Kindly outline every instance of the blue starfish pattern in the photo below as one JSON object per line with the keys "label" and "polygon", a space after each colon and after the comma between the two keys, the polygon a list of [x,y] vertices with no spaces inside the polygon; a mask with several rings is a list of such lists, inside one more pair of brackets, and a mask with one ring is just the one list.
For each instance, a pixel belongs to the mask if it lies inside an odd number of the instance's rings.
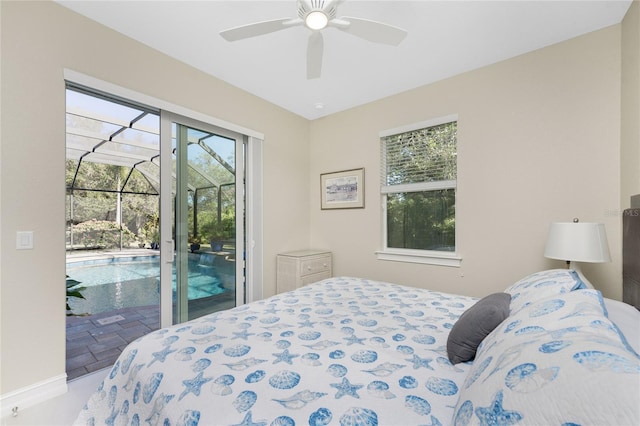
{"label": "blue starfish pattern", "polygon": [[160,351],[152,353],[153,358],[149,363],[147,366],[151,365],[156,361],[164,362],[169,354],[178,351],[175,349],[170,349],[170,346],[166,346],[168,347],[165,347]]}
{"label": "blue starfish pattern", "polygon": [[286,363],[291,365],[292,363],[292,359],[301,356],[297,354],[290,354],[288,349],[286,349],[281,353],[273,353],[272,355],[276,357],[277,358],[273,361],[273,365],[279,362],[286,362]]}
{"label": "blue starfish pattern", "polygon": [[505,410],[502,405],[503,397],[503,393],[501,389],[496,394],[492,403],[489,407],[480,407],[476,408],[475,412],[480,421],[481,426],[500,425],[509,425],[514,424],[522,420],[522,415],[518,412]]}
{"label": "blue starfish pattern", "polygon": [[260,421],[254,423],[252,419],[252,415],[250,411],[248,411],[241,423],[231,426],[266,426],[267,424],[266,422]]}
{"label": "blue starfish pattern", "polygon": [[277,309],[276,309],[275,305],[273,306],[271,306],[264,310],[263,313],[270,314],[275,314],[281,310]]}
{"label": "blue starfish pattern", "polygon": [[235,332],[231,333],[235,336],[231,339],[242,339],[246,341],[247,340],[249,336],[255,335],[255,333],[248,333],[247,330],[243,330],[239,332]]}
{"label": "blue starfish pattern", "polygon": [[330,384],[331,387],[338,389],[338,391],[335,396],[336,400],[343,396],[348,395],[358,399],[360,398],[357,392],[364,385],[352,385],[345,376],[343,377],[341,383],[335,384]]}
{"label": "blue starfish pattern", "polygon": [[214,378],[203,378],[203,372],[200,372],[197,376],[192,379],[188,380],[183,380],[183,384],[185,387],[185,389],[180,396],[178,400],[179,401],[188,394],[192,393],[197,396],[201,395],[200,394],[201,386],[210,381]]}
{"label": "blue starfish pattern", "polygon": [[407,322],[403,324],[404,330],[404,331],[417,330],[419,330],[419,326],[413,325]]}
{"label": "blue starfish pattern", "polygon": [[432,358],[422,358],[417,355],[414,354],[412,359],[406,359],[406,361],[409,361],[413,363],[413,367],[414,369],[418,369],[422,367],[432,370],[435,370],[428,364],[434,359]]}
{"label": "blue starfish pattern", "polygon": [[217,316],[213,316],[205,318],[202,319],[204,323],[205,322],[214,324],[216,323],[220,320],[219,319]]}
{"label": "blue starfish pattern", "polygon": [[306,328],[313,328],[313,327],[316,323],[317,322],[313,322],[307,319],[307,320],[303,322],[299,322],[298,325],[301,328],[305,327]]}
{"label": "blue starfish pattern", "polygon": [[359,338],[354,335],[350,335],[350,336],[342,338],[348,342],[347,345],[349,346],[353,344],[364,344],[363,342],[367,339],[365,338]]}

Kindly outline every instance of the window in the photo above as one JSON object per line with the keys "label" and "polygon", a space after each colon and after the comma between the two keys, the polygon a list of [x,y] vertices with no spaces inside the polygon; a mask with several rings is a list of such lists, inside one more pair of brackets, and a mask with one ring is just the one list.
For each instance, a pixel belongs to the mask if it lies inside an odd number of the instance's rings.
{"label": "window", "polygon": [[383,211],[383,250],[378,253],[378,258],[385,260],[396,260],[452,266],[459,266],[461,260],[456,254],[456,227],[455,212],[457,165],[457,116],[450,116],[400,129],[381,132],[381,192]]}

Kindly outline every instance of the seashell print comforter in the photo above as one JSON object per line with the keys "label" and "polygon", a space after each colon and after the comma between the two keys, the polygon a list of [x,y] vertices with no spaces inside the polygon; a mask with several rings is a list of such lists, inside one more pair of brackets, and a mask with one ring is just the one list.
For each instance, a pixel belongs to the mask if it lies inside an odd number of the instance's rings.
{"label": "seashell print comforter", "polygon": [[448,333],[456,319],[478,299],[356,278],[332,278],[296,290],[151,333],[128,346],[80,414],[75,424],[154,425],[372,425],[449,424],[452,418],[460,389],[470,367],[467,363],[452,366],[447,357],[446,344]]}
{"label": "seashell print comforter", "polygon": [[[568,425],[609,424],[640,425],[640,358],[616,324],[609,319],[601,292],[575,285],[569,270],[536,273],[515,286],[520,296],[510,307],[509,316],[483,339],[472,362],[451,365],[446,350],[448,334],[457,320],[478,299],[356,278],[332,278],[289,292],[151,333],[128,346],[79,415],[77,425],[241,425],[245,426],[342,425],[457,425],[563,424]],[[640,313],[633,310],[631,323],[640,324]]]}

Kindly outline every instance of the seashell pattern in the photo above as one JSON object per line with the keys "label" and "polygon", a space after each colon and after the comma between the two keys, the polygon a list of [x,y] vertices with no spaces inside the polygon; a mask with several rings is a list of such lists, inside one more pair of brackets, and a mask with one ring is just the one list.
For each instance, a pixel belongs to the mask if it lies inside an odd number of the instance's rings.
{"label": "seashell pattern", "polygon": [[398,345],[396,348],[397,351],[403,354],[409,354],[409,355],[414,353],[414,349],[410,346],[404,345]]}
{"label": "seashell pattern", "polygon": [[392,374],[399,369],[405,367],[405,365],[386,362],[379,365],[372,369],[367,370],[363,370],[363,371],[374,375],[380,377],[384,377],[388,376]]}
{"label": "seashell pattern", "polygon": [[311,331],[307,332],[301,333],[297,336],[302,340],[310,341],[313,340],[317,340],[321,335],[321,333],[316,331]]}
{"label": "seashell pattern", "polygon": [[431,411],[431,407],[428,401],[425,399],[415,395],[407,395],[405,398],[405,406],[420,415],[424,416],[428,415]]}
{"label": "seashell pattern", "polygon": [[236,398],[232,403],[235,409],[239,412],[244,412],[249,410],[256,403],[257,399],[257,394],[252,391],[242,391]]}
{"label": "seashell pattern", "polygon": [[191,328],[191,333],[195,335],[205,335],[210,333],[216,329],[216,327],[211,325],[205,325],[207,324],[203,325],[202,325]]}
{"label": "seashell pattern", "polygon": [[407,389],[413,389],[417,387],[418,385],[418,380],[412,376],[404,376],[399,380],[399,384],[402,388]]}
{"label": "seashell pattern", "polygon": [[434,337],[429,335],[416,335],[418,336],[414,336],[411,340],[416,343],[424,345],[428,345],[432,344],[436,341]]}
{"label": "seashell pattern", "polygon": [[257,370],[247,375],[245,379],[245,382],[250,383],[257,383],[261,381],[266,376],[266,372],[263,370]]}
{"label": "seashell pattern", "polygon": [[331,376],[336,377],[342,377],[346,375],[348,370],[345,366],[338,364],[331,364],[327,369],[327,371]]}
{"label": "seashell pattern", "polygon": [[203,371],[211,365],[211,360],[206,358],[201,358],[193,363],[191,367],[192,371],[197,372]]}
{"label": "seashell pattern", "polygon": [[458,387],[455,382],[449,379],[436,377],[431,376],[427,380],[426,385],[427,389],[434,393],[438,395],[443,395],[448,396],[455,395],[458,391]]}
{"label": "seashell pattern", "polygon": [[376,351],[368,350],[359,350],[351,355],[351,359],[356,362],[361,363],[371,363],[377,360],[378,356]]}
{"label": "seashell pattern", "polygon": [[[281,426],[342,424],[358,425],[398,424],[398,413],[410,420],[408,424],[439,425],[438,419],[452,418],[456,396],[447,395],[445,379],[464,375],[470,366],[447,366],[446,373],[435,374],[436,358],[446,358],[446,337],[455,319],[476,302],[474,298],[452,300],[444,294],[357,279],[332,278],[323,283],[307,285],[290,294],[281,295],[206,316],[188,323],[161,330],[131,345],[110,371],[101,390],[87,405],[87,411],[100,404],[107,408],[106,421],[93,414],[93,421],[80,423],[201,425],[210,424],[244,424]],[[439,395],[426,388],[430,376],[441,378],[441,382],[429,382],[429,387],[440,390]],[[435,312],[430,302],[437,302],[444,312]],[[436,412],[432,398],[437,399],[440,412]]]}
{"label": "seashell pattern", "polygon": [[295,426],[295,421],[291,418],[287,416],[279,416],[270,423],[270,426]]}
{"label": "seashell pattern", "polygon": [[196,352],[196,349],[193,347],[185,347],[187,348],[180,349],[174,356],[176,360],[183,361],[188,361],[192,360],[192,354]]}
{"label": "seashell pattern", "polygon": [[540,352],[549,354],[557,352],[567,347],[571,346],[571,341],[561,340],[550,341],[552,342],[543,343],[539,348]]}
{"label": "seashell pattern", "polygon": [[247,354],[251,349],[251,347],[247,345],[242,344],[238,344],[233,346],[227,347],[223,350],[224,355],[228,356],[229,357],[241,357]]}
{"label": "seashell pattern", "polygon": [[554,299],[542,302],[538,304],[533,305],[529,314],[530,317],[538,317],[549,314],[556,311],[564,306],[565,302],[560,299]]}
{"label": "seashell pattern", "polygon": [[310,366],[317,366],[322,365],[321,361],[320,360],[320,355],[316,353],[309,353],[302,355],[301,359],[302,359],[303,363]]}
{"label": "seashell pattern", "polygon": [[345,352],[341,350],[335,350],[330,353],[329,356],[332,359],[341,359],[345,357]]}
{"label": "seashell pattern", "polygon": [[287,370],[283,370],[278,372],[269,378],[269,383],[273,388],[280,389],[291,389],[297,386],[300,381],[300,375],[293,371]]}
{"label": "seashell pattern", "polygon": [[208,354],[214,353],[222,348],[222,345],[220,344],[215,344],[206,348],[204,352]]}
{"label": "seashell pattern", "polygon": [[592,371],[610,371],[616,373],[640,373],[640,363],[636,360],[616,354],[602,351],[585,351],[573,354],[573,359],[581,365]]}
{"label": "seashell pattern", "polygon": [[339,421],[341,426],[354,426],[358,425],[367,426],[376,426],[379,424],[377,415],[375,411],[365,408],[356,407],[352,407],[340,417]]}
{"label": "seashell pattern", "polygon": [[329,409],[325,408],[320,408],[313,412],[309,417],[309,426],[325,426],[331,423],[332,417],[332,413]]}
{"label": "seashell pattern", "polygon": [[292,396],[288,398],[284,399],[272,399],[284,407],[290,409],[299,409],[305,406],[309,403],[313,402],[327,394],[325,393],[309,391],[310,390],[304,390],[296,393]]}
{"label": "seashell pattern", "polygon": [[389,399],[396,398],[396,396],[391,390],[390,392],[390,387],[388,383],[380,381],[373,381],[367,386],[367,390],[369,394],[377,398],[385,399]]}
{"label": "seashell pattern", "polygon": [[535,364],[531,363],[525,363],[515,367],[508,372],[505,378],[505,384],[508,388],[521,393],[528,393],[536,391],[555,379],[557,377],[559,369],[558,367],[552,367],[539,370]]}

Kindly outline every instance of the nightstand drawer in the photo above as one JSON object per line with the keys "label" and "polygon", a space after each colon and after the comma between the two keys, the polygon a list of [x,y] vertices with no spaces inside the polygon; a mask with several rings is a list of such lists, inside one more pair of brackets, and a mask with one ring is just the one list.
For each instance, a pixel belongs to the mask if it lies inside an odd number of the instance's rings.
{"label": "nightstand drawer", "polygon": [[331,252],[322,250],[299,250],[299,251],[277,254],[277,293],[294,290],[308,284],[332,277],[332,256]]}
{"label": "nightstand drawer", "polygon": [[329,272],[331,268],[330,256],[325,256],[320,258],[301,260],[301,276],[303,276],[325,272]]}
{"label": "nightstand drawer", "polygon": [[302,287],[303,286],[314,283],[320,281],[324,279],[331,278],[331,274],[329,271],[327,271],[319,273],[316,274],[303,276],[301,280]]}

